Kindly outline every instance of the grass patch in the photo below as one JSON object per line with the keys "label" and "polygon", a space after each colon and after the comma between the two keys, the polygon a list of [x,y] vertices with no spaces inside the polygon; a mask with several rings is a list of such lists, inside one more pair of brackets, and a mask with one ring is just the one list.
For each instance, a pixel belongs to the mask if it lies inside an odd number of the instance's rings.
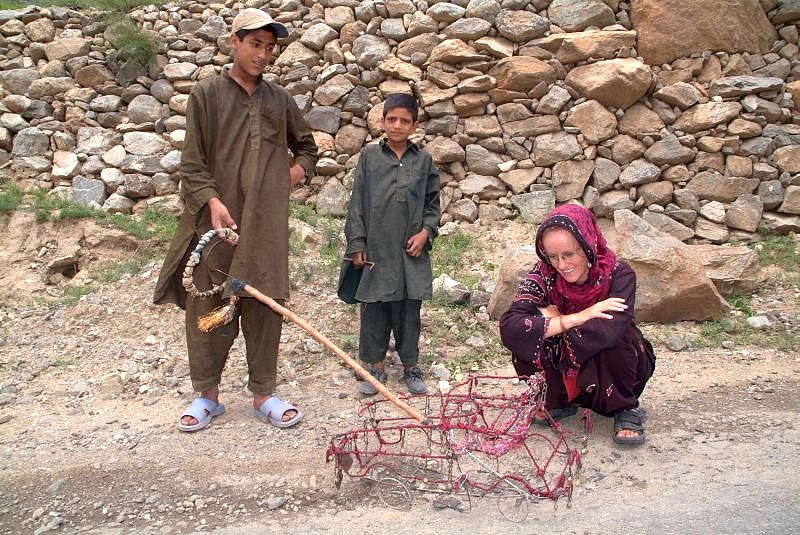
{"label": "grass patch", "polygon": [[312,206],[299,204],[295,200],[290,200],[289,207],[289,215],[306,223],[312,226],[316,226],[319,217],[318,215]]}
{"label": "grass patch", "polygon": [[98,282],[105,283],[110,283],[115,282],[127,275],[134,275],[142,271],[147,264],[156,256],[152,254],[137,254],[135,257],[119,263],[107,263],[99,267],[98,274],[94,277]]}
{"label": "grass patch", "polygon": [[720,320],[699,323],[700,337],[693,341],[693,345],[700,348],[720,348],[724,341],[730,341],[739,346],[773,347],[785,351],[800,351],[800,338],[783,325],[777,325],[767,330],[758,330],[750,328],[743,318],[726,317]]}
{"label": "grass patch", "polygon": [[101,224],[109,224],[141,240],[151,240],[157,243],[165,243],[170,241],[174,235],[178,225],[178,217],[157,209],[147,209],[138,216],[123,214],[110,214],[92,205],[72,201],[57,195],[49,195],[47,190],[37,189],[30,192],[30,200],[27,207],[35,213],[37,221],[50,221],[55,222],[64,220],[85,219],[92,219]]}
{"label": "grass patch", "polygon": [[178,225],[178,218],[171,214],[159,210],[147,209],[138,217],[133,217],[129,215],[119,214],[114,214],[110,216],[110,222],[118,228],[140,239],[148,240],[151,239],[159,243],[165,243],[170,241],[174,235]]}
{"label": "grass patch", "polygon": [[753,316],[754,312],[750,306],[748,300],[747,296],[736,294],[732,294],[734,295],[729,296],[728,301],[736,310],[738,310],[748,317]]}
{"label": "grass patch", "polygon": [[[478,321],[469,308],[437,307],[428,308],[425,318],[421,336],[431,341],[424,346],[420,356],[421,363],[427,366],[435,361],[441,363],[450,370],[453,380],[458,380],[459,374],[462,378],[466,374],[479,372],[487,367],[510,361],[509,353],[501,344],[497,333],[491,328],[491,324]],[[485,343],[484,347],[468,347],[465,342],[475,336],[480,337]],[[444,357],[435,351],[443,347],[452,348],[451,354]]]}
{"label": "grass patch", "polygon": [[79,300],[83,296],[93,293],[96,289],[93,285],[88,285],[73,286],[69,286],[65,288],[63,296],[59,299],[47,302],[46,305],[49,308],[57,308],[63,306],[68,306],[73,304]]}
{"label": "grass patch", "polygon": [[127,12],[139,6],[152,5],[160,6],[163,2],[159,1],[135,0],[0,0],[0,9],[7,10],[19,9],[31,5],[46,7],[53,6],[66,7],[78,9],[86,9],[93,8],[106,11],[112,11]]}
{"label": "grass patch", "polygon": [[800,265],[800,254],[798,251],[796,240],[793,234],[779,236],[774,234],[763,234],[761,242],[757,242],[747,245],[757,252],[759,263],[763,266],[774,265],[787,270],[793,271],[797,270]]}
{"label": "grass patch", "polygon": [[9,213],[17,209],[21,204],[23,197],[23,192],[16,184],[8,182],[1,185],[0,188],[0,213],[5,214]]}
{"label": "grass patch", "polygon": [[356,334],[344,334],[339,336],[339,342],[338,346],[345,351],[351,351],[357,348],[358,344],[359,336]]}
{"label": "grass patch", "polygon": [[329,217],[325,217],[320,220],[321,224],[322,242],[320,249],[319,255],[322,266],[322,273],[329,282],[335,280],[339,268],[341,263],[344,245],[341,239],[341,234],[343,227],[343,221]]}
{"label": "grass patch", "polygon": [[84,218],[103,219],[108,215],[100,209],[84,203],[79,203],[58,195],[50,195],[47,190],[39,188],[30,192],[30,201],[28,206],[34,213],[38,222],[47,221],[58,221],[68,219],[80,219]]}
{"label": "grass patch", "polygon": [[306,247],[304,243],[298,233],[294,229],[290,227],[289,230],[289,255],[299,257],[304,255]]}
{"label": "grass patch", "polygon": [[103,18],[108,24],[108,34],[110,43],[118,52],[119,58],[125,61],[135,61],[145,67],[161,53],[166,49],[162,40],[154,33],[144,31],[138,27],[134,21],[127,17],[124,13],[115,11]]}
{"label": "grass patch", "polygon": [[302,241],[299,234],[290,227],[289,240],[289,255],[301,259],[290,263],[291,286],[295,289],[316,277],[328,284],[336,280],[344,246],[341,237],[343,221],[335,218],[317,215],[311,208],[294,203],[290,203],[290,216],[303,221],[310,226],[314,226],[319,239],[319,250],[308,251],[307,244]]}
{"label": "grass patch", "polygon": [[435,278],[444,273],[449,274],[452,278],[464,265],[464,256],[469,252],[474,251],[474,241],[473,237],[466,233],[460,230],[448,235],[438,237],[431,252],[431,256],[433,267],[433,277]]}

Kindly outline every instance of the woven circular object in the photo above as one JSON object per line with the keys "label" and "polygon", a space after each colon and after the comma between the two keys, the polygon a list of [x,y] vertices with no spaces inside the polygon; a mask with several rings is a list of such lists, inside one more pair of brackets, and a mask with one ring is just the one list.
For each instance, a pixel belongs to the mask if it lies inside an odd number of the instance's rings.
{"label": "woven circular object", "polygon": [[194,269],[200,261],[202,251],[208,244],[213,237],[217,236],[222,239],[232,241],[234,245],[238,243],[239,235],[230,228],[222,228],[220,229],[212,229],[203,234],[194,250],[190,255],[189,259],[185,267],[182,279],[182,283],[188,294],[194,297],[210,297],[222,292],[224,288],[225,282],[218,285],[214,285],[209,290],[201,291],[194,285],[193,278]]}

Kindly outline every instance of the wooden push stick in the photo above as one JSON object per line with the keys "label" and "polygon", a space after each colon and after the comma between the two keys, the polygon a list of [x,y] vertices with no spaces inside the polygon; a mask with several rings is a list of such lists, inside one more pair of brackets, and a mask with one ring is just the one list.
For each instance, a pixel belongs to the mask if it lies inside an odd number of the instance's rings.
{"label": "wooden push stick", "polygon": [[415,419],[422,423],[429,423],[428,419],[413,407],[396,396],[357,362],[325,336],[301,318],[288,309],[282,306],[250,285],[244,284],[243,291],[269,307],[277,313],[301,327],[313,337],[338,356],[361,377],[377,389],[385,398]]}

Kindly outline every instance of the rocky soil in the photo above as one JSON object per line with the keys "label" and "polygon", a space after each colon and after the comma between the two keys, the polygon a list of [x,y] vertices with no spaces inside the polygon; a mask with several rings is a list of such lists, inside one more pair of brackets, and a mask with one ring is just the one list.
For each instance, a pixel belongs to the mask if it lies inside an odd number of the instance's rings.
{"label": "rocky soil", "polygon": [[[295,429],[279,430],[254,419],[243,384],[246,371],[243,342],[236,344],[224,377],[221,394],[228,411],[199,434],[178,433],[176,419],[191,398],[180,309],[149,303],[159,264],[154,260],[144,271],[103,286],[69,306],[47,307],[34,289],[43,276],[34,254],[20,254],[44,230],[28,222],[25,232],[13,220],[0,234],[4,298],[0,311],[0,533],[245,533],[388,532],[497,533],[502,531],[596,533],[622,530],[641,533],[791,533],[799,521],[797,468],[800,458],[800,356],[771,348],[725,344],[726,348],[670,350],[663,343],[672,334],[692,341],[698,330],[694,323],[644,327],[657,347],[657,370],[641,401],[648,411],[647,444],[636,449],[611,443],[611,420],[595,415],[570,508],[565,501],[531,503],[523,525],[512,524],[497,511],[497,499],[474,500],[470,511],[433,507],[433,496],[417,493],[410,511],[394,511],[379,503],[375,485],[345,477],[340,490],[334,486],[334,468],[324,460],[331,435],[357,426],[359,403],[351,373],[295,325],[285,324],[280,362],[279,394],[299,406],[306,419]],[[288,306],[334,340],[357,331],[356,312],[335,299],[330,281],[318,275],[299,285]],[[798,291],[794,278],[771,276],[776,283],[752,300],[755,311],[797,319]],[[508,251],[526,240],[525,228],[511,223],[504,228],[469,228],[486,252],[485,260],[499,266]],[[100,245],[90,249],[95,261],[124,258],[119,250]],[[584,429],[577,417],[565,423],[577,445]],[[388,386],[399,392],[398,370],[393,369]],[[498,363],[487,372],[510,373],[510,366]],[[459,348],[443,346],[435,352],[446,356]],[[67,236],[69,225],[46,230]],[[423,329],[430,333],[433,315],[427,315]]]}

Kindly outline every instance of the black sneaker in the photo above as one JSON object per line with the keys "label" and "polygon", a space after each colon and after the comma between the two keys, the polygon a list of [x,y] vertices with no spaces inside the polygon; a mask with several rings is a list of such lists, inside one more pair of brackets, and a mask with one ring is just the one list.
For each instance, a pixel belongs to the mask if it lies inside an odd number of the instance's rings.
{"label": "black sneaker", "polygon": [[411,394],[424,394],[428,391],[426,385],[423,379],[424,375],[421,369],[416,366],[404,372],[403,377]]}
{"label": "black sneaker", "polygon": [[[374,395],[379,391],[370,383],[360,378],[359,386],[358,389],[361,394],[369,396]],[[382,383],[385,383],[387,379],[387,375],[385,371],[381,369],[376,368],[372,368],[370,372],[372,376]]]}

